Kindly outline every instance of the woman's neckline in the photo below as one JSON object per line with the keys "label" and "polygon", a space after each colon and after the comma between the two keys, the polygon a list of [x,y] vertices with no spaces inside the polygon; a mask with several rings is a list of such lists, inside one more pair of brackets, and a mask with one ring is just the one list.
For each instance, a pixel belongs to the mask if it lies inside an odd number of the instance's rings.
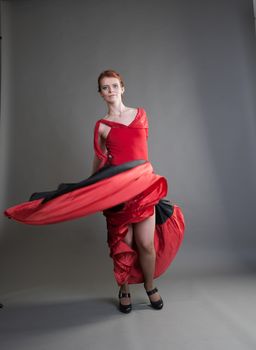
{"label": "woman's neckline", "polygon": [[137,112],[134,118],[128,125],[126,124],[114,121],[103,118],[101,120],[112,123],[118,124],[129,127],[137,118],[138,117],[140,108],[138,106],[137,108]]}

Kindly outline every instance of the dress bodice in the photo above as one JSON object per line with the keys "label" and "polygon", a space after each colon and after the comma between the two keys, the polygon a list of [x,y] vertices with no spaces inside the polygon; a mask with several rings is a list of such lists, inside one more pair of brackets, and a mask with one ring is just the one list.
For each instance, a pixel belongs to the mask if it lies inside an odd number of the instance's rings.
{"label": "dress bodice", "polygon": [[[138,108],[137,113],[133,121],[128,125],[104,119],[101,119],[96,122],[94,137],[94,144],[95,152],[102,161],[100,167],[106,164],[117,165],[130,161],[141,159],[148,160],[148,148],[147,144],[148,132],[148,123],[146,113],[143,108]],[[104,154],[98,144],[98,129],[100,123],[106,124],[111,128],[107,136],[106,141],[107,154]]]}

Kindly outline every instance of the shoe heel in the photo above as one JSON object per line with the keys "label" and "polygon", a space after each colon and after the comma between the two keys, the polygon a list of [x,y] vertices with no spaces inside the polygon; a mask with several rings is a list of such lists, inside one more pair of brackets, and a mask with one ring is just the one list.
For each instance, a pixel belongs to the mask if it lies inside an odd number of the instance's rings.
{"label": "shoe heel", "polygon": [[[130,313],[132,309],[132,305],[130,304],[127,305],[121,304],[121,301],[119,301],[119,311],[123,313],[127,313],[126,314]],[[124,298],[129,298],[131,297],[130,293],[126,293],[121,291],[122,290],[119,290],[119,294],[118,295],[119,299],[123,298],[126,297]]]}
{"label": "shoe heel", "polygon": [[[163,308],[163,301],[161,297],[160,298],[160,299],[156,301],[151,301],[149,298],[152,307],[157,310],[159,310]],[[158,290],[159,289],[155,288],[149,291],[146,290],[147,295],[150,296],[158,292]]]}

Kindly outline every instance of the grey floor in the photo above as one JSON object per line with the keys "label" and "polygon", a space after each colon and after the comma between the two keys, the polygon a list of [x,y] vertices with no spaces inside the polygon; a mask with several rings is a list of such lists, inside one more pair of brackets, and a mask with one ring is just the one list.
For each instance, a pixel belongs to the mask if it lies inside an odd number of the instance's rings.
{"label": "grey floor", "polygon": [[142,285],[132,285],[131,290],[133,297],[133,311],[127,315],[122,314],[117,310],[115,294],[117,290],[113,285],[108,285],[99,290],[87,294],[83,288],[64,288],[60,286],[42,286],[20,290],[3,296],[4,308],[0,310],[0,350],[29,349],[45,350],[68,349],[98,350],[103,349],[138,350],[142,349],[217,350],[227,349],[238,350],[256,349],[256,284],[255,275],[242,272],[218,274],[189,277],[173,276],[169,275],[158,280],[157,285],[165,302],[164,310],[156,311],[150,308],[143,290]]}

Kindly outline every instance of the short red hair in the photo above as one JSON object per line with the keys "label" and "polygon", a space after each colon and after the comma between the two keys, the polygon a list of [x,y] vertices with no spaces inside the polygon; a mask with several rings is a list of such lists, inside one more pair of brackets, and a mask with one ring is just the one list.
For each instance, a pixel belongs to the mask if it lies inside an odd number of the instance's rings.
{"label": "short red hair", "polygon": [[120,74],[113,70],[109,69],[104,71],[99,75],[98,80],[98,92],[102,91],[101,90],[101,85],[100,87],[101,80],[105,77],[112,77],[117,78],[120,82],[121,87],[124,87],[124,83],[123,79]]}

